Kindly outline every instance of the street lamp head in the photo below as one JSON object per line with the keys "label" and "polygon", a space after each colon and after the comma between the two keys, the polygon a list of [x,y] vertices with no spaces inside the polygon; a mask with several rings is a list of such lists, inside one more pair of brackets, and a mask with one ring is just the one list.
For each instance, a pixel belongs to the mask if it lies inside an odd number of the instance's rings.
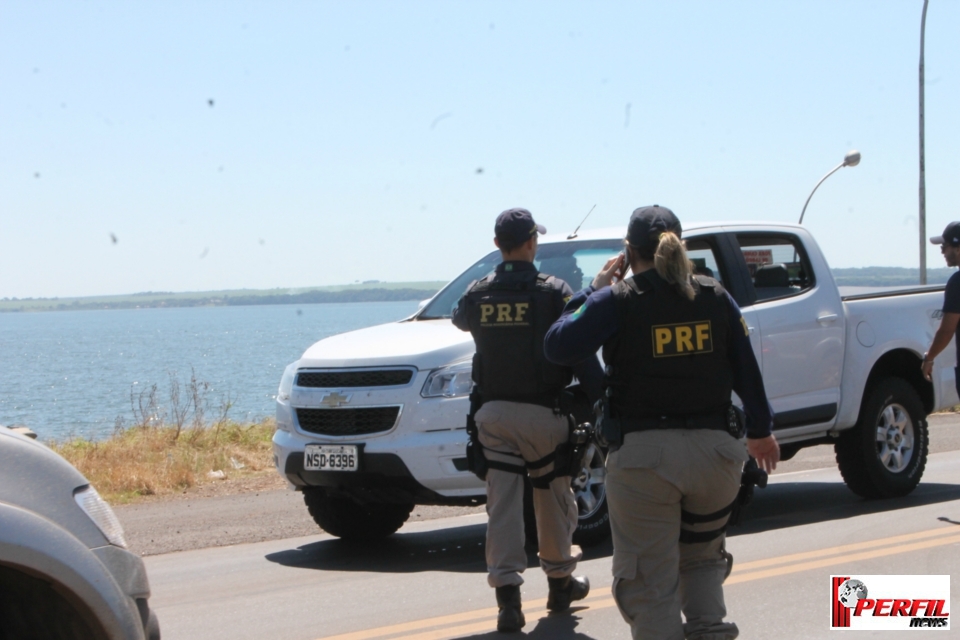
{"label": "street lamp head", "polygon": [[862,156],[857,150],[850,150],[845,156],[843,162],[834,167],[830,172],[823,176],[813,189],[807,199],[801,212],[798,224],[802,224],[805,211],[814,193],[821,184],[831,175],[842,168],[848,166],[852,167],[858,165]]}

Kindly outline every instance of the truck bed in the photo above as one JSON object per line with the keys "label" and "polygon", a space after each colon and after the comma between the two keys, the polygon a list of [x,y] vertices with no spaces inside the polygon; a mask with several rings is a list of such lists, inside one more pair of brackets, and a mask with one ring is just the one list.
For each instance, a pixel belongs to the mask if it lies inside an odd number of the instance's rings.
{"label": "truck bed", "polygon": [[936,285],[920,285],[908,287],[895,286],[891,287],[840,286],[838,288],[842,300],[846,301],[879,298],[897,296],[910,295],[942,291],[946,288],[944,284],[938,284]]}

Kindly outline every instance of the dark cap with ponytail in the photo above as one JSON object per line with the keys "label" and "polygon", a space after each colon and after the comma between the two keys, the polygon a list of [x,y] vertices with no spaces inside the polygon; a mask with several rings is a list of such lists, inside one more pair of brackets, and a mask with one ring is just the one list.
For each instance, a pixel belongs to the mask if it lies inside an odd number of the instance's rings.
{"label": "dark cap with ponytail", "polygon": [[682,229],[680,221],[670,209],[656,205],[637,208],[633,212],[629,221],[627,236],[627,242],[638,249],[642,255],[652,256],[656,251],[661,233],[668,231],[673,232],[679,239],[682,235]]}

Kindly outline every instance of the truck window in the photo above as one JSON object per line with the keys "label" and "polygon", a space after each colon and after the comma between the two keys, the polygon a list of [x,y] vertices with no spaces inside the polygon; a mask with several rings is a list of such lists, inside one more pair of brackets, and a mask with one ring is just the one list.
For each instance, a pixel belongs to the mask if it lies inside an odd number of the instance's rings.
{"label": "truck window", "polygon": [[736,237],[749,271],[758,302],[796,295],[814,287],[813,272],[802,246],[795,236],[783,234],[737,234]]}
{"label": "truck window", "polygon": [[[622,240],[576,240],[578,241],[540,244],[534,263],[540,271],[566,281],[574,292],[578,291],[591,283],[593,278],[607,260],[622,250]],[[440,292],[418,315],[417,319],[449,318],[461,297],[472,282],[491,273],[501,261],[501,255],[498,250],[489,254],[465,271]]]}
{"label": "truck window", "polygon": [[724,280],[713,248],[708,241],[699,239],[691,239],[686,241],[686,245],[688,256],[693,264],[695,273],[699,275],[703,275],[711,277],[723,284]]}

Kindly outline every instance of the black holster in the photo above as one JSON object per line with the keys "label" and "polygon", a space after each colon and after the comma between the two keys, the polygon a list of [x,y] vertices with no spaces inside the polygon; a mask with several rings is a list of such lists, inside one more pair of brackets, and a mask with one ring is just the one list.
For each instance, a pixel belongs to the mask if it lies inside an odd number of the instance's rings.
{"label": "black holster", "polygon": [[483,403],[479,390],[475,385],[469,397],[470,408],[467,418],[466,428],[469,439],[466,446],[466,452],[467,468],[481,480],[485,480],[488,469],[488,464],[479,440],[479,432],[475,419],[475,415]]}
{"label": "black holster", "polygon": [[731,403],[728,407],[727,414],[727,429],[731,436],[738,439],[742,439],[746,434],[746,415],[742,409]]}
{"label": "black holster", "polygon": [[623,441],[622,426],[620,420],[611,416],[609,399],[605,397],[597,401],[594,407],[596,418],[596,426],[595,431],[596,437],[601,446],[608,448],[611,451],[615,451],[621,446]]}
{"label": "black holster", "polygon": [[[593,433],[593,426],[589,423],[582,423],[572,429],[568,441],[561,444],[556,448],[554,466],[556,476],[574,476],[580,473],[582,465],[582,460]],[[567,417],[572,421],[572,417]]]}

